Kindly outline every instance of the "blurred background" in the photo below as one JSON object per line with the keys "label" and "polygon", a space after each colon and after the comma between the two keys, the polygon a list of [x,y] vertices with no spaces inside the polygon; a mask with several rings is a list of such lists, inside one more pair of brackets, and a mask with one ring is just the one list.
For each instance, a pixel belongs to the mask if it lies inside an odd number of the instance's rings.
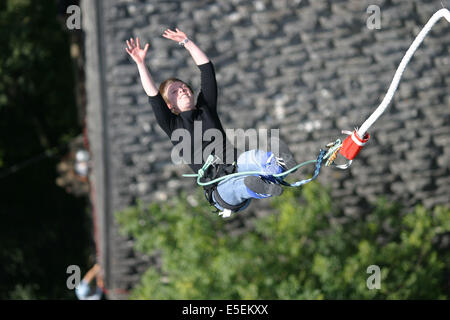
{"label": "blurred background", "polygon": [[85,269],[90,259],[95,261],[95,244],[91,236],[91,208],[87,198],[89,187],[85,176],[76,173],[76,152],[85,149],[83,138],[84,117],[83,113],[84,103],[81,55],[81,30],[69,32],[66,26],[66,3],[62,1],[49,1],[7,0],[0,3],[0,36],[2,47],[0,58],[0,212],[1,219],[0,228],[0,298],[5,299],[74,299],[74,294],[65,286],[66,270],[69,265],[76,264]]}
{"label": "blurred background", "polygon": [[[450,31],[447,21],[437,23],[408,65],[396,95],[385,113],[371,129],[371,140],[347,172],[324,168],[317,181],[300,190],[288,190],[280,198],[255,201],[245,212],[225,220],[214,215],[193,179],[182,178],[182,173],[190,173],[188,166],[175,166],[170,159],[172,145],[163,131],[159,128],[140,83],[137,68],[125,52],[125,40],[138,36],[150,45],[147,63],[157,84],[174,75],[199,89],[199,72],[186,50],[161,37],[165,29],[179,27],[208,54],[215,66],[219,88],[219,114],[225,129],[278,129],[299,163],[316,158],[320,148],[361,124],[379,105],[406,50],[433,13],[449,4],[444,1],[373,0],[369,1],[247,0],[144,1],[112,0],[56,1],[6,0],[0,4],[0,33],[3,49],[0,53],[0,262],[0,298],[5,299],[76,299],[75,293],[66,286],[68,265],[78,265],[84,274],[97,262],[101,267],[108,299],[448,299],[450,295],[450,211],[449,207],[450,111]],[[377,266],[381,272],[380,286],[374,289],[368,266]],[[308,167],[287,180],[296,181],[313,173]],[[77,11],[66,10],[73,5],[79,7],[80,27],[73,24]]]}

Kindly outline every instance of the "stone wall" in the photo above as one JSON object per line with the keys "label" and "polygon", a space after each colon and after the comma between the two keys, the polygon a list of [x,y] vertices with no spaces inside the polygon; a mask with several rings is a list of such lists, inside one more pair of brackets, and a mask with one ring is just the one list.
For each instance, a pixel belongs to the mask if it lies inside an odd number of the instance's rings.
{"label": "stone wall", "polygon": [[[131,242],[118,236],[112,214],[134,203],[138,199],[148,202],[166,199],[181,190],[196,188],[195,180],[183,178],[181,174],[191,172],[187,166],[175,166],[170,159],[172,145],[163,131],[159,128],[140,83],[137,68],[125,52],[125,40],[138,35],[143,42],[150,42],[148,64],[156,83],[173,76],[189,81],[195,89],[199,87],[199,72],[187,51],[161,36],[165,29],[177,27],[186,32],[208,55],[215,65],[219,89],[219,112],[224,128],[280,129],[280,134],[289,144],[299,162],[314,159],[320,148],[339,137],[342,129],[350,130],[361,125],[380,103],[404,54],[422,27],[441,6],[440,1],[381,0],[319,1],[296,0],[164,1],[99,0],[82,2],[83,10],[95,21],[85,36],[98,45],[98,63],[89,64],[89,52],[87,74],[99,78],[96,86],[88,86],[91,97],[102,97],[87,104],[92,116],[88,121],[91,132],[91,144],[97,144],[104,160],[96,165],[108,178],[97,178],[101,191],[97,196],[104,202],[105,228],[110,233],[102,239],[109,242],[110,256],[105,260],[109,267],[109,287],[114,288],[130,287],[148,262],[131,251]],[[371,129],[372,139],[347,172],[324,168],[318,181],[332,189],[333,196],[349,218],[364,214],[377,197],[383,196],[392,201],[398,201],[409,207],[422,202],[427,207],[449,203],[450,115],[450,39],[449,24],[442,19],[433,29],[411,61],[391,105]],[[381,29],[370,30],[366,24],[369,14],[365,11],[369,5],[378,5],[381,10]],[[242,219],[268,210],[268,199],[253,203]],[[104,125],[103,131],[99,132],[99,120]]]}

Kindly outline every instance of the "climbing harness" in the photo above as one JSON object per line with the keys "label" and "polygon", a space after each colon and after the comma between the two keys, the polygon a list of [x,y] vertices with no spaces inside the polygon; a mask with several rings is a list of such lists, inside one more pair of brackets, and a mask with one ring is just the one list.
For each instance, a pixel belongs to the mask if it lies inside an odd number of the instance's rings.
{"label": "climbing harness", "polygon": [[[341,140],[337,139],[334,143],[329,144],[329,150],[320,150],[317,160],[310,160],[295,166],[288,170],[278,174],[273,174],[269,175],[264,172],[258,171],[236,172],[237,170],[236,163],[229,165],[219,163],[221,159],[216,156],[210,154],[205,163],[197,174],[184,174],[183,177],[196,177],[198,185],[204,187],[205,192],[205,196],[209,203],[214,206],[216,202],[223,208],[231,211],[232,212],[237,212],[247,204],[248,200],[238,205],[230,205],[223,200],[217,191],[218,183],[224,180],[239,176],[258,175],[265,179],[274,179],[282,185],[293,187],[298,187],[307,183],[317,178],[324,160],[337,153],[341,147]],[[315,171],[312,178],[299,181],[292,184],[283,181],[282,177],[283,177],[304,166],[312,163],[316,163]]]}
{"label": "climbing harness", "polygon": [[[327,160],[325,165],[334,167],[343,170],[348,169],[351,165],[354,159],[370,139],[369,129],[384,112],[392,99],[397,89],[402,76],[407,65],[417,49],[437,21],[443,17],[450,23],[450,11],[444,8],[437,11],[429,20],[417,36],[407,51],[396,71],[386,95],[378,107],[359,129],[355,128],[353,132],[343,130],[342,133],[349,135],[343,142],[339,139],[327,145],[328,151],[321,149],[316,160],[312,160],[304,162],[284,172],[268,176],[266,173],[258,171],[236,172],[236,165],[219,167],[214,164],[218,161],[217,157],[210,155],[201,169],[195,174],[184,174],[183,177],[197,177],[197,183],[202,186],[207,190],[215,189],[219,182],[228,179],[239,176],[248,175],[259,175],[263,178],[268,179],[273,177],[282,185],[294,187],[298,187],[316,179],[319,174],[323,161]],[[290,184],[282,180],[283,177],[304,166],[315,163],[315,170],[312,178],[300,181]],[[337,165],[334,163],[339,153],[347,160],[347,164]],[[218,195],[217,191],[214,195],[217,201],[220,201]],[[215,168],[212,175],[209,170],[211,166]],[[207,197],[208,201],[213,204],[212,199]],[[206,181],[202,181],[203,176],[207,177]],[[242,207],[246,203],[239,205]]]}
{"label": "climbing harness", "polygon": [[[217,191],[217,187],[222,178],[229,177],[236,172],[237,168],[235,163],[228,165],[220,163],[220,159],[216,156],[210,155],[207,160],[203,167],[199,171],[198,176],[198,180],[199,184],[203,186],[205,192],[205,196],[208,202],[213,206],[214,206],[216,202],[223,208],[230,211],[235,212],[239,211],[241,209],[246,205],[248,201],[244,201],[243,203],[236,205],[231,205],[224,201],[221,197]],[[199,182],[203,178],[206,182]]]}

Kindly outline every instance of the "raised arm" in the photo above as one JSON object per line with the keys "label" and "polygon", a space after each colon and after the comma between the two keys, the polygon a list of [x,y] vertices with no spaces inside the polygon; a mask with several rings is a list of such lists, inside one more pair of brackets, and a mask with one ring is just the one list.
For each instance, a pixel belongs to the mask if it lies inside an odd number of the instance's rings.
{"label": "raised arm", "polygon": [[187,35],[176,27],[175,31],[168,29],[163,33],[163,37],[177,42],[182,45],[187,49],[197,66],[205,64],[209,62],[210,60],[204,52],[191,40],[186,36]]}
{"label": "raised arm", "polygon": [[174,116],[167,106],[166,102],[163,99],[158,90],[150,73],[148,68],[145,63],[145,57],[149,48],[149,44],[145,45],[144,49],[140,48],[139,38],[127,40],[127,46],[126,50],[127,52],[135,62],[138,68],[143,88],[148,96],[158,123],[165,132],[170,136],[171,130],[171,123]]}
{"label": "raised arm", "polygon": [[207,56],[193,41],[188,38],[184,32],[176,28],[175,31],[168,29],[164,32],[163,37],[177,42],[185,47],[188,51],[201,72],[201,92],[198,99],[203,99],[211,109],[216,110],[217,106],[217,86],[214,68],[210,60]]}
{"label": "raised arm", "polygon": [[132,37],[131,39],[126,41],[127,45],[126,51],[131,57],[137,65],[142,85],[145,91],[148,96],[155,96],[158,94],[158,90],[150,73],[148,68],[145,63],[145,57],[147,53],[149,48],[149,44],[146,44],[142,50],[140,46],[139,38],[136,38],[136,42]]}

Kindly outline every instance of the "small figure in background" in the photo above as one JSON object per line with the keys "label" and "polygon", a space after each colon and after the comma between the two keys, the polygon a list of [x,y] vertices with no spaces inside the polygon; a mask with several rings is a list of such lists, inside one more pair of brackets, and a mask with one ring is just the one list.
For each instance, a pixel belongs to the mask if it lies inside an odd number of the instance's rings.
{"label": "small figure in background", "polygon": [[[101,267],[96,263],[86,274],[80,283],[75,290],[76,295],[79,300],[102,300],[104,294],[103,290],[104,286]],[[95,287],[90,284],[95,277],[96,283]]]}

